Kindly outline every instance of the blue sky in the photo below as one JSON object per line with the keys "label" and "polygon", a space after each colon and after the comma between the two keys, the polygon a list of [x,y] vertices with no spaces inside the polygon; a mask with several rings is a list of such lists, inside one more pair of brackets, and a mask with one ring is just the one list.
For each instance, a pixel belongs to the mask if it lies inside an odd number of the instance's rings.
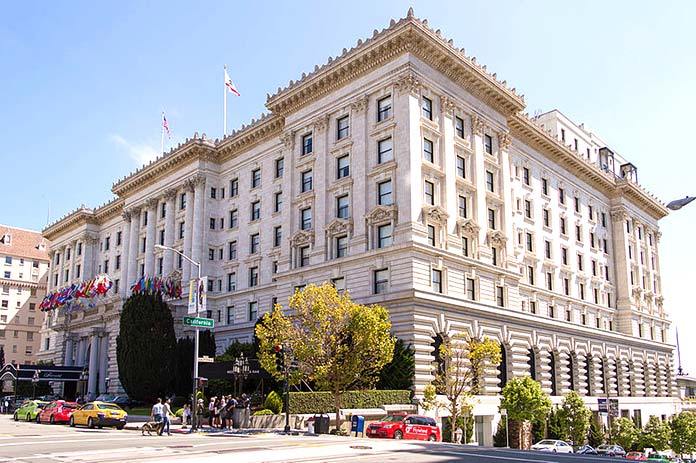
{"label": "blue sky", "polygon": [[[255,2],[210,1],[196,2],[171,1],[53,2],[5,2],[0,20],[0,165],[3,199],[0,203],[0,222],[37,230],[45,227],[50,199],[52,221],[84,203],[91,208],[111,199],[110,185],[159,152],[161,110],[166,110],[174,145],[198,131],[217,138],[222,132],[222,64],[226,64],[243,97],[229,99],[228,127],[234,128],[262,114],[266,95],[356,43],[404,15],[410,5],[433,26],[525,95],[529,112],[558,108],[576,122],[584,122],[638,167],[640,183],[664,201],[695,194],[692,108],[696,105],[693,83],[696,72],[696,2],[598,1],[574,2],[542,1],[448,1]],[[682,363],[696,375],[696,337],[690,335],[694,322],[691,287],[696,253],[691,231],[696,225],[696,204],[662,220],[661,260],[666,307],[681,330]]]}

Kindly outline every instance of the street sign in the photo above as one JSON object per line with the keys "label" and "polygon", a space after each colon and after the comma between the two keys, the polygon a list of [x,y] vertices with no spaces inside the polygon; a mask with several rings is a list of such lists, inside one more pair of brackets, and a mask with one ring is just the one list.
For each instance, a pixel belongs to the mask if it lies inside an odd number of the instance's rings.
{"label": "street sign", "polygon": [[214,328],[214,321],[213,319],[198,317],[183,317],[183,324],[186,326],[198,327],[203,328]]}
{"label": "street sign", "polygon": [[619,400],[617,399],[609,399],[609,414],[613,417],[619,417]]}
{"label": "street sign", "polygon": [[204,363],[213,363],[215,359],[208,356],[198,357],[198,361]]}
{"label": "street sign", "polygon": [[598,412],[601,413],[608,413],[608,399],[606,398],[598,398]]}

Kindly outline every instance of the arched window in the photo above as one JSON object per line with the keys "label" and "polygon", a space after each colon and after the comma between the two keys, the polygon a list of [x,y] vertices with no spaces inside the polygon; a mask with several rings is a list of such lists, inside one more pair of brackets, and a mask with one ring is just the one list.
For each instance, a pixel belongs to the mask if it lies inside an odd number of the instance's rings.
{"label": "arched window", "polygon": [[574,353],[568,353],[568,364],[569,386],[569,390],[576,391],[575,371],[577,363],[576,357]]}
{"label": "arched window", "polygon": [[551,383],[551,395],[558,395],[557,378],[556,374],[557,372],[557,357],[558,353],[556,351],[552,351],[550,357],[550,362],[549,367],[550,365]]}
{"label": "arched window", "polygon": [[532,348],[528,350],[528,363],[530,370],[530,375],[533,380],[537,381],[536,357],[536,353],[534,349]]}
{"label": "arched window", "polygon": [[607,362],[605,358],[599,358],[598,360],[599,364],[600,376],[602,388],[602,393],[606,395],[609,393],[606,367]]}
{"label": "arched window", "polygon": [[[438,333],[433,337],[433,341],[431,345],[434,349],[432,354],[434,359],[433,365],[435,369],[434,375],[442,374],[445,370],[444,360],[441,353],[441,347],[444,342],[444,336],[442,333]],[[436,392],[440,393],[443,392],[439,390]]]}
{"label": "arched window", "polygon": [[502,389],[507,384],[508,380],[508,349],[506,344],[500,344],[501,352],[501,361],[498,366],[498,370],[499,386]]}

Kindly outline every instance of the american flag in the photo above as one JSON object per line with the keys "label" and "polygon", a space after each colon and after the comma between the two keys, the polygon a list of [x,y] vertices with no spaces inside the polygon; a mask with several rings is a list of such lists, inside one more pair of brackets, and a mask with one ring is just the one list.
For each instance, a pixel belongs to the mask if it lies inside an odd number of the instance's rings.
{"label": "american flag", "polygon": [[162,124],[163,130],[165,130],[169,139],[171,139],[170,131],[169,129],[167,119],[163,112],[162,114]]}

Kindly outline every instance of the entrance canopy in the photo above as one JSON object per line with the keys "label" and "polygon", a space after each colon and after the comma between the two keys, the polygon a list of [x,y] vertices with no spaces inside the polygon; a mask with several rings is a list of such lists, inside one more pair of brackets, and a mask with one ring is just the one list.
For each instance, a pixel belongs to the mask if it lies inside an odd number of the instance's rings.
{"label": "entrance canopy", "polygon": [[77,382],[84,378],[83,374],[86,370],[82,367],[70,366],[30,365],[25,365],[7,364],[0,371],[0,381],[32,381],[35,377],[36,372],[38,371],[38,381]]}

